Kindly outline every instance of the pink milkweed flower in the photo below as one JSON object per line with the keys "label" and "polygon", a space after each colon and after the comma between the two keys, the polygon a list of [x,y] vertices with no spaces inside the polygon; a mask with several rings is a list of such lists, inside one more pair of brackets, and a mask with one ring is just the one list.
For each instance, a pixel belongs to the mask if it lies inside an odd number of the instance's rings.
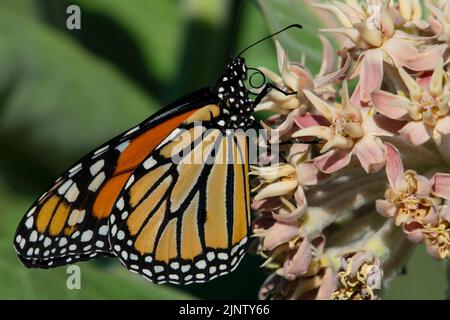
{"label": "pink milkweed flower", "polygon": [[355,99],[359,98],[364,104],[369,103],[373,92],[381,87],[384,71],[384,62],[394,66],[405,67],[417,71],[433,70],[436,59],[440,58],[447,47],[443,45],[433,46],[420,50],[416,47],[424,43],[424,39],[395,29],[394,19],[389,9],[390,1],[374,0],[367,0],[365,6],[360,5],[356,2],[344,2],[335,1],[331,4],[316,4],[314,6],[330,11],[336,15],[343,27],[332,29],[324,29],[323,31],[336,33],[345,35],[348,39],[343,45],[346,50],[356,51],[357,63],[350,78],[359,76],[360,80],[355,92]]}
{"label": "pink milkweed flower", "polygon": [[313,77],[310,71],[297,62],[290,62],[287,54],[278,41],[276,41],[277,56],[280,75],[277,74],[264,67],[259,67],[260,71],[274,83],[279,88],[288,92],[298,92],[289,96],[276,90],[271,90],[268,95],[264,98],[262,103],[257,106],[256,110],[269,110],[284,115],[295,109],[304,112],[307,107],[304,100],[303,89],[319,90],[324,97],[335,95],[335,90],[330,84],[335,80],[341,78],[350,67],[350,59],[346,59],[342,67],[335,71],[335,58],[331,44],[326,38],[320,37],[324,48],[321,68],[318,75]]}
{"label": "pink milkweed flower", "polygon": [[271,258],[264,264],[275,270],[267,279],[264,283],[259,294],[260,299],[316,299],[320,300],[329,298],[331,294],[336,287],[335,274],[331,268],[323,264],[321,259],[325,241],[325,237],[322,234],[313,239],[311,242],[304,238],[297,238],[293,241],[291,241],[289,246],[280,247],[274,251]]}
{"label": "pink milkweed flower", "polygon": [[438,146],[441,142],[442,135],[450,135],[450,82],[443,66],[443,60],[440,58],[432,75],[426,74],[420,76],[415,79],[402,68],[398,69],[401,78],[408,89],[407,93],[399,91],[397,95],[381,90],[374,92],[372,99],[375,108],[379,112],[393,119],[403,119],[409,122],[400,130],[400,134],[408,141],[415,145],[420,145],[426,142],[432,137]]}
{"label": "pink milkweed flower", "polygon": [[429,253],[435,258],[442,259],[448,257],[450,250],[450,235],[449,212],[448,206],[444,205],[444,200],[450,200],[450,174],[441,173],[437,173],[430,179],[411,170],[404,171],[399,151],[395,147],[390,144],[385,144],[387,157],[386,172],[390,187],[385,191],[385,199],[376,200],[376,208],[378,212],[387,218],[394,219],[396,225],[402,227],[407,236],[412,242],[423,243],[425,244]]}
{"label": "pink milkweed flower", "polygon": [[[350,100],[346,81],[344,81],[341,92],[341,103],[330,104],[322,100],[309,90],[304,91],[306,96],[312,104],[325,120],[328,125],[314,125],[301,129],[292,135],[295,137],[315,136],[326,141],[320,151],[322,154],[314,159],[315,165],[324,173],[332,173],[341,169],[350,163],[352,154],[355,154],[364,169],[368,173],[373,173],[381,169],[384,165],[385,159],[384,154],[383,143],[378,136],[392,136],[394,132],[382,127],[383,120],[389,122],[384,116],[375,114],[371,108],[367,108],[355,107]],[[301,122],[301,118],[297,121]]]}
{"label": "pink milkweed flower", "polygon": [[394,23],[397,26],[412,30],[417,29],[422,31],[427,29],[431,26],[424,20],[422,20],[422,12],[423,14],[422,6],[419,0],[398,0],[397,4],[390,8],[390,12],[393,17]]}
{"label": "pink milkweed flower", "polygon": [[450,2],[440,0],[438,6],[435,6],[432,2],[427,0],[425,4],[430,11],[429,22],[432,30],[437,37],[438,40],[445,42],[448,44],[450,43]]}
{"label": "pink milkweed flower", "polygon": [[[441,260],[448,258],[450,250],[450,173],[442,173],[450,162],[450,136],[447,131],[449,113],[448,56],[447,44],[437,35],[445,32],[444,28],[438,32],[423,20],[419,0],[380,1],[333,0],[330,4],[317,4],[336,15],[344,28],[331,31],[344,34],[348,37],[334,57],[341,57],[344,65],[354,65],[336,76],[331,65],[323,64],[321,74],[330,75],[333,81],[320,86],[302,65],[289,62],[284,51],[278,48],[278,57],[285,75],[267,75],[284,90],[298,93],[289,98],[272,96],[257,107],[277,112],[262,124],[268,131],[269,143],[282,142],[277,159],[269,164],[260,160],[273,156],[272,152],[258,158],[259,164],[251,170],[255,178],[255,196],[251,206],[258,214],[254,224],[254,251],[266,260],[261,266],[270,274],[260,290],[261,299],[378,299],[381,288],[395,276],[399,267],[405,264],[415,244],[423,244],[431,256]],[[359,77],[359,81],[352,95],[348,94],[347,81]],[[335,61],[331,49],[325,45],[326,61]],[[441,3],[436,7],[443,11],[450,6]],[[316,144],[301,144],[311,139],[320,141]],[[436,144],[423,142],[433,138]],[[387,173],[380,170],[385,164]],[[405,171],[403,164],[410,169]]]}
{"label": "pink milkweed flower", "polygon": [[331,295],[331,299],[336,300],[373,300],[377,298],[376,291],[380,289],[383,272],[380,266],[380,260],[370,251],[359,251],[346,254],[342,257],[341,270],[337,273],[338,287]]}
{"label": "pink milkweed flower", "polygon": [[282,276],[274,272],[265,280],[259,292],[258,299],[265,300],[281,299],[294,300],[327,300],[336,287],[335,273],[331,267],[325,267],[320,269],[320,271],[315,274],[307,275],[300,277],[293,281],[289,281]]}

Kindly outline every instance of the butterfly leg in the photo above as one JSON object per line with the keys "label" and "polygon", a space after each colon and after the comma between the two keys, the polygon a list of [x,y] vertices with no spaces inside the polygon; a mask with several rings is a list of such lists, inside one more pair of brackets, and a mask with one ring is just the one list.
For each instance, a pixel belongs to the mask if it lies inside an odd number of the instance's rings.
{"label": "butterfly leg", "polygon": [[295,92],[288,92],[281,89],[271,83],[266,83],[263,88],[261,92],[257,95],[254,101],[254,104],[255,106],[259,104],[262,100],[272,89],[277,91],[287,96],[290,95],[295,95],[297,94],[296,90]]}

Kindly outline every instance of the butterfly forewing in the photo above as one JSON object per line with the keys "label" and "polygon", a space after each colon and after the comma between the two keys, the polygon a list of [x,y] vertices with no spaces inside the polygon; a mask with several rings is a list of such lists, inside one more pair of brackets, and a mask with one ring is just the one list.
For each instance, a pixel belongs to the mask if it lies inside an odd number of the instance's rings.
{"label": "butterfly forewing", "polygon": [[84,158],[59,178],[48,191],[37,200],[22,220],[17,230],[14,241],[15,247],[21,260],[26,266],[44,268],[53,267],[91,258],[97,255],[111,255],[108,236],[109,231],[108,220],[113,205],[134,170],[159,143],[184,120],[192,114],[193,110],[185,110],[165,121],[156,121],[158,114],[142,124],[113,139]]}

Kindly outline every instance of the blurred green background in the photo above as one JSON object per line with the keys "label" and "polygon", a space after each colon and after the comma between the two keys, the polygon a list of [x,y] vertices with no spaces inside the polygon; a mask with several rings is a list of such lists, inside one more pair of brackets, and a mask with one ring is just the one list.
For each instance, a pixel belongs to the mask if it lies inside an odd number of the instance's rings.
{"label": "blurred green background", "polygon": [[[262,260],[249,254],[234,273],[206,284],[181,287],[152,284],[128,272],[112,258],[81,263],[82,290],[66,289],[67,269],[29,270],[20,264],[11,245],[14,232],[19,220],[31,204],[59,174],[94,147],[146,118],[159,108],[189,92],[212,84],[233,53],[273,31],[292,23],[303,23],[305,30],[285,33],[280,38],[293,60],[300,60],[303,53],[311,70],[318,71],[321,59],[321,49],[317,36],[320,18],[301,0],[248,0],[237,18],[239,1],[217,0],[129,0],[0,0],[0,299],[176,299],[180,298],[221,299],[225,298],[254,299],[265,276],[259,268]],[[446,282],[442,264],[432,261],[421,248],[415,251],[404,275],[394,280],[384,298],[409,298],[440,299],[444,297]],[[248,64],[254,67],[264,65],[276,71],[276,57],[273,42],[268,41],[247,52],[245,56]],[[66,9],[71,3],[81,7],[81,30],[68,30],[66,26]]]}

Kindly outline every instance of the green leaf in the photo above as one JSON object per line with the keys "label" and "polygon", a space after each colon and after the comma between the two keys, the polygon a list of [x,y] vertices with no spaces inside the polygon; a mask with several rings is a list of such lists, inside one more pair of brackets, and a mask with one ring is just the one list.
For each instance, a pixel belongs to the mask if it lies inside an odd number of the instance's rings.
{"label": "green leaf", "polygon": [[301,55],[304,54],[306,58],[305,63],[308,68],[316,73],[320,68],[322,57],[322,48],[321,43],[318,37],[318,29],[323,26],[319,16],[313,11],[312,6],[303,0],[258,0],[258,3],[268,23],[271,32],[277,31],[291,24],[297,23],[303,26],[303,30],[291,30],[284,32],[278,36],[280,42],[287,52],[292,61],[300,61]]}
{"label": "green leaf", "polygon": [[12,11],[16,13],[21,14],[30,18],[35,17],[39,17],[39,13],[38,6],[36,1],[24,0],[7,1],[3,0],[4,1],[0,1],[0,10],[2,11],[7,10]]}
{"label": "green leaf", "polygon": [[36,166],[54,173],[61,170],[83,154],[117,134],[142,121],[159,107],[153,99],[136,88],[111,65],[100,60],[85,50],[68,37],[34,20],[5,9],[0,12],[0,129],[2,156],[0,160],[0,168],[4,166],[6,174],[12,171],[25,173],[38,170],[31,168],[30,161]]}
{"label": "green leaf", "polygon": [[[179,10],[180,3],[172,0],[168,1],[160,1],[134,0],[131,5],[128,1],[95,0],[97,1],[85,0],[77,0],[73,2],[81,7],[82,15],[87,13],[96,15],[106,17],[112,20],[133,38],[134,42],[142,52],[144,60],[146,72],[152,75],[164,83],[167,83],[175,74],[177,70],[177,62],[182,54],[181,49],[182,38],[184,29],[185,19],[183,19],[183,11]],[[89,34],[89,26],[82,26]]]}
{"label": "green leaf", "polygon": [[0,290],[0,299],[193,299],[194,297],[177,289],[164,285],[154,285],[141,277],[131,273],[121,266],[117,259],[99,259],[76,264],[80,267],[81,290],[68,290],[66,283],[69,276],[65,267],[50,269],[28,269],[21,264],[13,248],[12,242],[16,227],[31,202],[27,197],[19,197],[8,191],[0,184],[0,201],[2,205],[0,211],[0,288],[8,290]]}

